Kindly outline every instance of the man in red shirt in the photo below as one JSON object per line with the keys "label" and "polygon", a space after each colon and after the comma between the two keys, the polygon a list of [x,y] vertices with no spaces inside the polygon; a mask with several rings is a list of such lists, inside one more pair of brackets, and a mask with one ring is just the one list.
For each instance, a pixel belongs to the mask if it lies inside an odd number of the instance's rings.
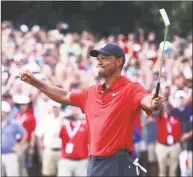
{"label": "man in red shirt", "polygon": [[58,176],[86,176],[88,163],[88,134],[86,120],[84,119],[79,119],[78,116],[72,114],[65,120],[60,132],[60,136],[62,140],[61,158],[58,165]]}
{"label": "man in red shirt", "polygon": [[90,176],[124,176],[129,175],[133,176],[136,175],[135,169],[131,159],[131,155],[133,151],[132,143],[133,137],[134,125],[136,114],[142,109],[146,111],[149,115],[154,109],[159,109],[162,105],[163,100],[161,96],[155,98],[146,91],[140,84],[132,82],[121,74],[122,69],[125,62],[125,55],[123,50],[117,45],[113,43],[109,43],[99,50],[90,50],[90,56],[97,58],[98,62],[97,68],[99,76],[103,77],[106,81],[101,85],[94,85],[83,91],[76,93],[71,93],[59,88],[48,85],[34,77],[29,71],[25,71],[20,74],[21,80],[32,85],[47,95],[52,99],[58,102],[69,105],[78,106],[86,115],[88,125],[89,143],[89,151],[90,157],[87,175]]}
{"label": "man in red shirt", "polygon": [[168,165],[169,167],[169,176],[176,176],[177,174],[178,160],[181,150],[180,144],[180,140],[182,135],[182,131],[180,122],[178,118],[171,115],[172,106],[168,103],[164,108],[163,112],[158,115],[156,119],[158,132],[157,139],[158,142],[155,148],[156,155],[157,155],[159,170],[159,176],[167,176],[166,171]]}

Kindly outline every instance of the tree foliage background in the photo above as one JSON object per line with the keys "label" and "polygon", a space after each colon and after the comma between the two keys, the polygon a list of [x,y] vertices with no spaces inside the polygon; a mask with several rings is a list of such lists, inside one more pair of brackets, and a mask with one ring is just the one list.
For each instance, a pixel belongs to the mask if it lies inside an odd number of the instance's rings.
{"label": "tree foliage background", "polygon": [[17,1],[2,1],[2,20],[11,20],[17,28],[22,24],[26,24],[30,27],[36,24],[43,26],[49,29],[54,28],[59,21],[68,23],[70,26],[69,30],[79,32],[83,30],[88,30],[99,35],[104,35],[121,33],[128,34],[128,32],[135,32],[136,29],[140,27],[144,28],[146,32],[153,30],[163,39],[163,35],[164,25],[159,12],[159,8],[165,8],[171,21],[170,34],[178,34],[185,37],[192,29],[192,1],[180,1],[176,2],[172,1],[153,2],[125,1],[88,1],[53,1]]}

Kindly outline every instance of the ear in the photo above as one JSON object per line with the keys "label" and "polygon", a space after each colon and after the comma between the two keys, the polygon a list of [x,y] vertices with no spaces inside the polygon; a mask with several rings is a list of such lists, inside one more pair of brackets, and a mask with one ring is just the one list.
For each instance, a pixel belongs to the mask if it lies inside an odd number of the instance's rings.
{"label": "ear", "polygon": [[123,60],[124,59],[120,58],[118,59],[117,60],[117,66],[121,66],[123,62]]}

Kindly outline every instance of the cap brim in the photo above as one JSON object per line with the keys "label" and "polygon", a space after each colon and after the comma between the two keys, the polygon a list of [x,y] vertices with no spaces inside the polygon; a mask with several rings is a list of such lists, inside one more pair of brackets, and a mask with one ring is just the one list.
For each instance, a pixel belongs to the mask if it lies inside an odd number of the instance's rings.
{"label": "cap brim", "polygon": [[98,57],[99,54],[106,56],[109,56],[114,55],[110,53],[101,49],[99,50],[91,50],[90,52],[90,56],[94,57]]}

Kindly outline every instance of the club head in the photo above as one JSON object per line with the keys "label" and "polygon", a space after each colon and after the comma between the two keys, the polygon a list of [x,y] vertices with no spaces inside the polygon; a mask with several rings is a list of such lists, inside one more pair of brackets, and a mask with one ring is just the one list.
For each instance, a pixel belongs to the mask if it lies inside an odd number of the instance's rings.
{"label": "club head", "polygon": [[165,10],[166,9],[161,9],[159,10],[162,16],[163,20],[165,24],[165,26],[169,26],[170,24],[170,22],[167,14]]}

